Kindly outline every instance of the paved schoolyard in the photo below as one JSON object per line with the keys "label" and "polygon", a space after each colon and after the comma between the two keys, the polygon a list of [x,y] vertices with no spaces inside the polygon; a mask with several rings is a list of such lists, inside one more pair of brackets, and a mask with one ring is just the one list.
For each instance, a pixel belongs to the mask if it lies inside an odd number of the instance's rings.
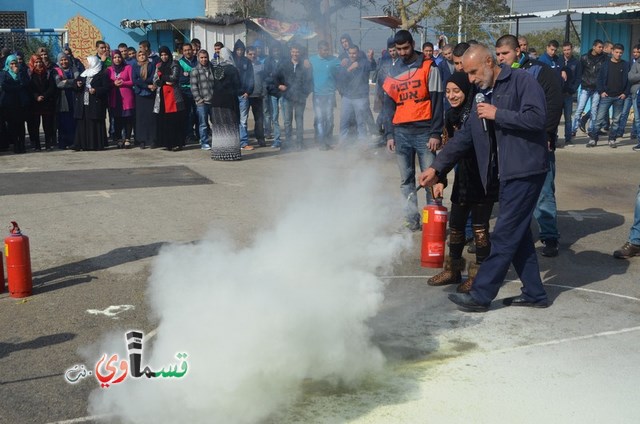
{"label": "paved schoolyard", "polygon": [[[386,366],[353,387],[302,380],[298,401],[278,409],[268,422],[451,423],[536,422],[631,423],[640,420],[636,383],[640,378],[640,313],[640,260],[614,260],[610,254],[626,240],[633,213],[640,156],[625,138],[618,150],[607,147],[584,148],[585,138],[579,138],[575,147],[558,150],[556,182],[561,236],[559,258],[540,258],[541,271],[554,305],[546,310],[505,308],[497,301],[487,314],[463,314],[445,298],[452,289],[427,287],[425,280],[437,270],[419,268],[419,234],[412,235],[413,247],[404,252],[391,269],[379,275],[386,284],[383,301],[375,317],[367,321],[373,344],[386,356]],[[75,364],[86,363],[86,351],[108,333],[122,334],[129,329],[141,329],[151,336],[162,319],[150,313],[148,282],[154,259],[164,244],[198,242],[213,228],[225,230],[240,248],[252,245],[255,235],[276,225],[287,204],[317,188],[306,184],[313,173],[348,174],[350,166],[374,169],[382,181],[369,195],[393,199],[398,197],[398,175],[394,159],[381,148],[362,146],[350,149],[282,153],[264,147],[245,154],[243,161],[231,163],[212,162],[206,153],[192,147],[178,153],[158,150],[59,151],[0,156],[1,229],[16,219],[30,239],[35,288],[33,296],[21,301],[0,293],[0,423],[96,422],[87,406],[91,393],[101,390],[95,379],[87,378],[72,386],[65,381],[65,372]],[[189,286],[175,285],[175,302],[183,302],[184,314],[193,314]],[[517,294],[520,285],[512,272],[497,299]],[[314,222],[301,221],[298,237],[315,237]],[[243,261],[248,273],[262,259]],[[399,210],[389,220],[391,227],[399,223]],[[376,214],[377,210],[362,210],[355,213]]]}

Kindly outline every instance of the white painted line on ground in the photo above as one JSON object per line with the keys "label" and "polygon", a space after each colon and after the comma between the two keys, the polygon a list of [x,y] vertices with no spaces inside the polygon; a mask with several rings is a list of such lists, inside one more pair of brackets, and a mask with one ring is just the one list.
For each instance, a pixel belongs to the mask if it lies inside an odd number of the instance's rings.
{"label": "white painted line on ground", "polygon": [[[640,301],[640,298],[625,295],[609,292],[578,287],[569,286],[553,284],[544,284],[544,286],[563,288],[565,289],[581,291],[610,296],[636,301]],[[404,279],[427,278],[432,275],[407,275],[405,276],[378,276],[378,278],[383,279]],[[505,283],[519,283],[521,280],[505,280]]]}
{"label": "white painted line on ground", "polygon": [[47,423],[50,424],[69,424],[86,422],[95,420],[100,419],[105,419],[113,416],[108,414],[107,415],[103,415],[89,416],[76,418],[67,420],[53,422]]}
{"label": "white painted line on ground", "polygon": [[563,213],[563,212],[558,213],[558,216],[568,216],[574,219],[579,222],[584,221],[585,218],[590,219],[594,219],[599,218],[605,214],[602,213],[594,212],[572,211],[567,211]]}
{"label": "white painted line on ground", "polygon": [[631,332],[640,331],[640,326],[617,330],[607,331],[593,334],[568,338],[554,340],[526,345],[517,346],[488,352],[489,353],[501,353],[510,352],[518,350],[536,347],[541,347],[561,344],[570,342],[590,339],[607,336],[622,334]]}
{"label": "white painted line on ground", "polygon": [[544,284],[545,286],[549,286],[563,288],[571,290],[575,290],[588,292],[597,294],[601,294],[610,296],[617,297],[629,300],[640,301],[640,298],[609,292],[584,288],[552,284]]}
{"label": "white painted line on ground", "polygon": [[117,315],[121,313],[126,311],[135,309],[134,305],[112,305],[103,310],[92,309],[86,310],[87,313],[95,315],[104,315],[110,317],[114,319],[118,319]]}
{"label": "white painted line on ground", "polygon": [[117,193],[115,193],[108,191],[100,191],[95,194],[86,195],[86,197],[99,197],[110,198]]}

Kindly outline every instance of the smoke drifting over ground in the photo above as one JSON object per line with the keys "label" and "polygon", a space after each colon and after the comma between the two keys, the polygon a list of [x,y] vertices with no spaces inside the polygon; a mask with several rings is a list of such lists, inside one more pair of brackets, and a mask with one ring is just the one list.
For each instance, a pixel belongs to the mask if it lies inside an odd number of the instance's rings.
{"label": "smoke drifting over ground", "polygon": [[176,352],[188,352],[189,372],[183,379],[128,379],[122,383],[94,391],[91,396],[90,414],[116,413],[118,421],[142,423],[251,423],[260,421],[294,401],[305,378],[356,385],[359,379],[381,368],[385,360],[379,350],[370,343],[370,331],[365,322],[377,313],[382,300],[383,282],[374,275],[384,271],[409,244],[409,237],[392,233],[399,219],[382,197],[379,188],[384,183],[374,172],[354,164],[353,160],[347,165],[323,171],[317,164],[309,161],[307,171],[288,177],[298,188],[290,204],[279,206],[276,222],[268,229],[258,233],[248,247],[238,247],[227,237],[217,232],[209,235],[201,242],[189,245],[174,245],[163,248],[154,263],[149,283],[148,297],[160,322],[153,348],[144,350],[143,364],[155,370],[175,362]]}

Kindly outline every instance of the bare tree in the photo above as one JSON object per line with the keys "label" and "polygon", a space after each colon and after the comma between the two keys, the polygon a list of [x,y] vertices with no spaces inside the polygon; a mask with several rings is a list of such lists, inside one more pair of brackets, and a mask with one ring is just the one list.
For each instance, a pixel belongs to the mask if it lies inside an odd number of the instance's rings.
{"label": "bare tree", "polygon": [[257,17],[267,17],[271,15],[272,11],[272,0],[236,0],[235,14],[244,17],[242,18]]}
{"label": "bare tree", "polygon": [[434,13],[439,6],[443,3],[443,0],[389,0],[387,5],[383,6],[383,11],[389,15],[397,17],[401,20],[401,29],[413,30],[416,29],[420,21]]}

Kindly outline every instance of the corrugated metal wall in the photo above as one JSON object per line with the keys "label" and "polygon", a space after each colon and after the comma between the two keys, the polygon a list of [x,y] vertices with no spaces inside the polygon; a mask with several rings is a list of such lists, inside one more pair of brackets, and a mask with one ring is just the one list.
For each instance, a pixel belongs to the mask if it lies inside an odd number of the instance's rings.
{"label": "corrugated metal wall", "polygon": [[604,41],[609,41],[623,44],[625,48],[625,53],[623,57],[628,60],[631,54],[631,50],[633,45],[638,43],[637,32],[633,32],[633,27],[639,25],[632,21],[635,20],[640,23],[640,12],[617,15],[597,14],[586,14],[582,16],[581,33],[581,54],[586,53],[591,47],[595,39],[600,39]]}

